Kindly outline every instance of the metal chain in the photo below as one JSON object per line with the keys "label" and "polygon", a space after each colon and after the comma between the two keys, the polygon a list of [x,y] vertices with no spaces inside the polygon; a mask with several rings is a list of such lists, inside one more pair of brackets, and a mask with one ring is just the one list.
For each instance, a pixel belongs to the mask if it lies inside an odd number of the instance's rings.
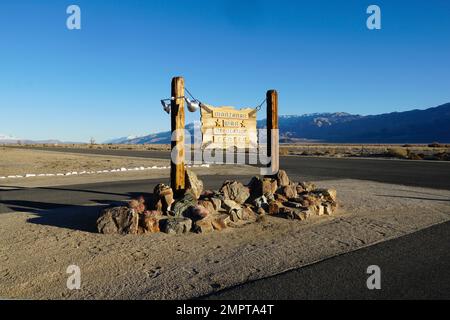
{"label": "metal chain", "polygon": [[257,111],[261,110],[262,105],[265,103],[266,103],[267,99],[265,99],[254,109]]}
{"label": "metal chain", "polygon": [[[265,103],[266,103],[267,99],[265,99],[254,109],[257,111],[261,110],[262,105]],[[200,100],[196,99],[185,86],[185,90],[188,94],[194,101],[199,101],[200,103]]]}

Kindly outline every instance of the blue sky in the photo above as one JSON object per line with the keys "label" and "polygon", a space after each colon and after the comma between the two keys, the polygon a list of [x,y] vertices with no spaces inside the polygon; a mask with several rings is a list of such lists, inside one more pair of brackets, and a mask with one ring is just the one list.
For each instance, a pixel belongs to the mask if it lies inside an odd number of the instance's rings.
{"label": "blue sky", "polygon": [[[162,110],[158,101],[170,95],[171,76],[181,75],[185,77],[187,88],[202,101],[215,105],[255,106],[264,98],[267,88],[279,90],[280,114],[295,114],[342,111],[361,114],[373,114],[431,107],[450,101],[450,0],[416,1],[377,1],[345,0],[340,1],[188,0],[117,1],[5,0],[0,3],[0,132],[24,138],[37,139],[55,138],[72,141],[88,141],[91,136],[99,141],[130,134],[145,134],[169,129],[169,117]],[[382,15],[382,30],[368,30],[366,26],[366,8],[372,4],[380,5]],[[72,4],[80,5],[82,30],[66,29],[66,8]],[[200,118],[197,114],[188,114],[187,122]]]}

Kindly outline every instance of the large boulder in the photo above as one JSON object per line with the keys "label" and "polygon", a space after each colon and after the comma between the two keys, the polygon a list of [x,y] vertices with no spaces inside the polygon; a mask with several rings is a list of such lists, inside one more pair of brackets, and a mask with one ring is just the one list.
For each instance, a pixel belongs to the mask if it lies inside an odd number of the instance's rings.
{"label": "large boulder", "polygon": [[285,196],[285,197],[289,199],[296,198],[297,196],[297,192],[296,185],[292,184],[289,184],[289,185],[282,187],[281,186],[281,191],[280,193]]}
{"label": "large boulder", "polygon": [[192,220],[187,218],[181,217],[179,218],[170,218],[161,220],[161,231],[162,231],[168,234],[181,234],[190,232],[192,228]]}
{"label": "large boulder", "polygon": [[214,229],[213,224],[213,220],[211,217],[208,217],[201,219],[194,222],[193,229],[194,232],[199,233],[205,233],[212,232]]}
{"label": "large boulder", "polygon": [[282,187],[287,186],[290,184],[290,181],[288,176],[285,170],[279,170],[276,175],[273,176],[273,179],[276,179],[277,181],[278,186]]}
{"label": "large boulder", "polygon": [[108,208],[103,210],[101,215],[97,220],[97,228],[99,233],[108,234],[137,234],[139,225],[139,214],[135,210],[125,206]]}
{"label": "large boulder", "polygon": [[194,172],[188,169],[187,169],[185,173],[185,184],[186,190],[190,191],[194,196],[198,200],[203,191],[203,183],[197,176]]}
{"label": "large boulder", "polygon": [[220,191],[223,195],[225,200],[232,200],[240,204],[243,204],[250,196],[249,188],[244,186],[243,184],[237,181],[233,181],[227,180],[222,186],[220,190]]}
{"label": "large boulder", "polygon": [[277,191],[278,185],[277,180],[272,178],[266,177],[262,178],[255,176],[250,181],[247,186],[248,186],[252,198],[257,198],[263,195],[267,196],[273,194]]}

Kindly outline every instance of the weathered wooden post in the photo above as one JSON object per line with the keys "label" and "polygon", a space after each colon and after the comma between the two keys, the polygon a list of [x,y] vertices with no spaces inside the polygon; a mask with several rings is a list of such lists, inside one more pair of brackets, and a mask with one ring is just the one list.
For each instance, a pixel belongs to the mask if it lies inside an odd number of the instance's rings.
{"label": "weathered wooden post", "polygon": [[271,167],[275,174],[279,168],[279,143],[278,110],[278,94],[276,90],[269,90],[266,95],[267,103],[267,155],[271,160],[268,165],[268,167]]}
{"label": "weathered wooden post", "polygon": [[185,144],[185,138],[184,134],[185,124],[184,97],[184,77],[173,77],[171,85],[171,97],[176,99],[171,101],[171,131],[174,138],[171,142],[171,186],[175,195],[179,196],[183,194],[185,190]]}

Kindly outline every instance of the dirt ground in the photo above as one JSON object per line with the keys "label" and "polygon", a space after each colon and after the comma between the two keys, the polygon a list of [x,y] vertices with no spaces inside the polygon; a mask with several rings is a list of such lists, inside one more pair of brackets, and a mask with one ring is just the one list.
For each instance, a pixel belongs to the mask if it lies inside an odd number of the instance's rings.
{"label": "dirt ground", "polygon": [[0,147],[0,176],[35,174],[52,174],[72,172],[92,171],[120,169],[123,167],[128,168],[160,166],[168,166],[170,160],[112,156],[90,155],[83,155],[79,154],[44,151],[31,150]]}
{"label": "dirt ground", "polygon": [[[316,217],[302,222],[273,217],[268,217],[266,221],[245,226],[241,228],[230,228],[219,232],[173,236],[161,233],[148,235],[104,235],[95,233],[95,220],[100,208],[96,206],[81,206],[30,213],[8,213],[0,215],[0,298],[71,299],[182,299],[196,297],[251,280],[262,278],[319,261],[340,254],[404,235],[429,226],[450,220],[450,191],[418,188],[355,180],[331,180],[318,182],[318,186],[336,188],[341,206],[340,212],[336,216]],[[81,271],[81,288],[77,290],[67,290],[66,283],[69,276],[66,272],[68,265],[78,265]]]}

